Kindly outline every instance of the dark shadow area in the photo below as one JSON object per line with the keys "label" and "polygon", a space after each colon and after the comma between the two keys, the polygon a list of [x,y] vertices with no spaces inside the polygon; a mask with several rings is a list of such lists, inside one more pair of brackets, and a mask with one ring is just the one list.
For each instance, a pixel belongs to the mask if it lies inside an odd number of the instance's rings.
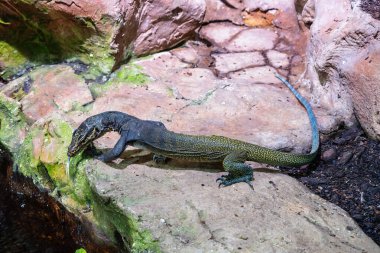
{"label": "dark shadow area", "polygon": [[11,157],[4,147],[0,143],[0,248],[0,252],[5,253],[19,253],[48,252],[55,253],[74,252],[81,247],[86,249],[89,252],[119,252],[117,249],[92,240],[90,225],[82,222],[76,217],[70,213],[59,203],[49,196],[47,192],[42,192],[33,184],[32,180],[12,171],[12,166]]}
{"label": "dark shadow area", "polygon": [[[167,158],[165,163],[157,163],[153,161],[153,153],[140,149],[133,149],[131,150],[127,150],[123,152],[119,159],[112,162],[107,163],[107,165],[113,168],[118,169],[126,169],[128,165],[135,164],[142,164],[147,166],[152,167],[169,170],[190,170],[212,172],[219,172],[224,171],[223,167],[221,162],[199,162],[186,160],[174,159]],[[98,150],[102,153],[106,152],[108,149]],[[89,157],[94,157],[94,155],[89,155]]]}
{"label": "dark shadow area", "polygon": [[380,1],[378,0],[362,0],[360,6],[362,10],[368,13],[375,19],[380,20]]}
{"label": "dark shadow area", "polygon": [[60,61],[71,56],[75,52],[83,50],[81,46],[92,34],[96,33],[95,26],[91,26],[91,21],[83,18],[75,18],[64,13],[52,10],[47,11],[41,4],[28,4],[21,1],[0,1],[0,20],[4,23],[0,25],[0,40],[4,41],[16,48],[19,52],[32,62],[37,63],[52,63]]}

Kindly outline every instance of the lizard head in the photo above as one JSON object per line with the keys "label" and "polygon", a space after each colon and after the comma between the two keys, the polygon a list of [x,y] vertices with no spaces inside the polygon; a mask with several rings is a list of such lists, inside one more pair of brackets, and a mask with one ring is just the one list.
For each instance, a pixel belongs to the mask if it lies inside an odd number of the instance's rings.
{"label": "lizard head", "polygon": [[102,136],[105,132],[101,130],[102,126],[101,121],[99,121],[98,117],[95,116],[87,118],[84,122],[83,121],[80,125],[73,133],[71,142],[68,148],[68,152],[67,153],[68,157],[72,157],[74,156],[82,150],[89,144],[96,139]]}

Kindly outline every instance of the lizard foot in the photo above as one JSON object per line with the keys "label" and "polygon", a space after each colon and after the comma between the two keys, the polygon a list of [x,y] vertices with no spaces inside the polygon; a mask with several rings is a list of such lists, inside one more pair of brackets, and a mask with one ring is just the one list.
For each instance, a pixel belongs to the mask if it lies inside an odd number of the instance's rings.
{"label": "lizard foot", "polygon": [[153,156],[153,161],[157,164],[165,164],[167,160],[167,157],[161,155],[155,154]]}
{"label": "lizard foot", "polygon": [[224,175],[217,179],[217,182],[220,181],[219,186],[229,186],[241,182],[245,182],[253,189],[251,181],[253,180],[253,168],[244,162],[247,158],[247,152],[243,151],[236,151],[238,152],[233,152],[229,154],[224,158],[223,162],[223,166],[225,170],[229,174]]}
{"label": "lizard foot", "polygon": [[224,186],[224,187],[232,185],[238,183],[243,182],[247,183],[253,190],[253,186],[251,182],[253,179],[253,174],[249,174],[238,177],[235,177],[229,173],[230,174],[224,175],[223,175],[216,180],[216,182],[220,181],[219,186],[219,187]]}
{"label": "lizard foot", "polygon": [[100,155],[94,157],[94,158],[103,162],[107,162],[105,159],[104,155],[102,154]]}

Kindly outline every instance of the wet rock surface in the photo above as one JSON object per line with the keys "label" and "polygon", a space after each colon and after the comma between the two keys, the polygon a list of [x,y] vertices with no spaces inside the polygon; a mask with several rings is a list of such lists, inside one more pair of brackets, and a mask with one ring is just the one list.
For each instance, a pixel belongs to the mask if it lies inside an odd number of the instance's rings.
{"label": "wet rock surface", "polygon": [[338,131],[330,140],[324,142],[321,151],[323,159],[308,171],[302,171],[295,169],[283,169],[284,172],[289,173],[297,178],[316,194],[329,201],[336,204],[349,213],[360,226],[376,243],[380,244],[380,169],[380,165],[378,157],[380,150],[380,143],[367,138],[359,127],[356,126],[350,129]]}

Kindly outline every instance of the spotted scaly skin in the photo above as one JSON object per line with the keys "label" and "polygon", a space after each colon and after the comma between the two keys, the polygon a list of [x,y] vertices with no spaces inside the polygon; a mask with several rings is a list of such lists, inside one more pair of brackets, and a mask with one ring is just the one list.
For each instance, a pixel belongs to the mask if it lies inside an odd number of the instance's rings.
{"label": "spotted scaly skin", "polygon": [[305,108],[308,114],[312,130],[312,147],[310,153],[306,154],[300,154],[288,153],[274,150],[238,140],[229,138],[222,136],[202,136],[181,134],[170,131],[160,122],[154,121],[142,120],[121,112],[111,111],[98,114],[88,118],[74,131],[71,143],[68,149],[68,156],[72,157],[82,150],[93,141],[109,131],[118,131],[121,137],[113,149],[97,157],[101,161],[108,162],[113,160],[120,156],[128,145],[145,148],[156,154],[154,157],[157,161],[166,157],[177,159],[185,159],[193,161],[208,162],[222,162],[225,170],[228,174],[216,179],[221,182],[219,185],[227,186],[240,182],[246,182],[252,187],[251,182],[253,179],[253,169],[248,165],[243,162],[248,161],[254,161],[271,165],[294,166],[299,166],[310,163],[315,159],[319,146],[319,135],[316,119],[310,105],[285,79],[280,76],[276,75],[280,80],[286,84],[299,101]]}

